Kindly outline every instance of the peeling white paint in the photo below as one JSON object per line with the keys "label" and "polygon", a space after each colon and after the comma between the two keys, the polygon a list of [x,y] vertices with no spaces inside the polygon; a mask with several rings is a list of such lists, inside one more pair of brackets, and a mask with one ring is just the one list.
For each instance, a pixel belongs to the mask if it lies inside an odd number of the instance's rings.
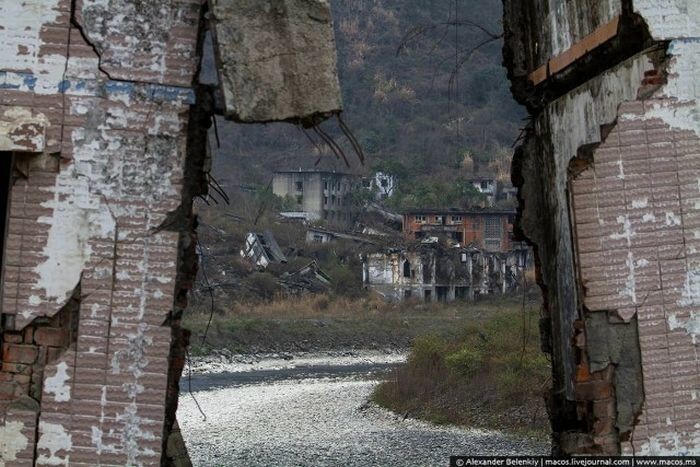
{"label": "peeling white paint", "polygon": [[[0,150],[5,151],[35,152],[39,153],[44,151],[46,142],[45,133],[46,128],[49,126],[49,122],[43,114],[35,114],[29,109],[18,107],[12,107],[0,113]],[[25,125],[31,125],[41,129],[40,132],[31,135],[23,134],[21,143],[10,136],[13,131]],[[29,141],[23,140],[29,136]]]}
{"label": "peeling white paint", "polygon": [[646,20],[646,23],[652,35],[655,39],[662,40],[684,37],[696,37],[700,36],[700,3],[696,0],[634,0],[634,9]]}
{"label": "peeling white paint", "polygon": [[681,224],[681,219],[675,213],[671,212],[666,212],[665,215],[665,220],[666,226],[672,227],[675,226],[680,226]]}
{"label": "peeling white paint", "polygon": [[637,300],[636,291],[636,287],[635,264],[634,257],[632,251],[628,251],[628,255],[627,259],[626,264],[628,268],[628,275],[625,284],[625,286],[621,292],[622,295],[629,297],[632,303],[636,304]]}
{"label": "peeling white paint", "polygon": [[648,205],[648,198],[644,197],[645,198],[636,199],[632,201],[632,208],[637,209],[646,208]]}
{"label": "peeling white paint", "polygon": [[693,344],[697,344],[697,337],[700,333],[700,312],[691,311],[689,318],[684,320],[678,318],[676,313],[670,314],[667,320],[670,330],[683,329],[691,336]]}
{"label": "peeling white paint", "polygon": [[623,180],[625,179],[624,166],[622,160],[620,160],[617,162],[619,171],[617,177],[618,179]]}
{"label": "peeling white paint", "polygon": [[[59,6],[60,0],[34,0],[30,2],[10,1],[0,2],[0,26],[3,32],[3,45],[0,49],[0,71],[31,72],[35,80],[29,81],[23,76],[14,75],[14,82],[19,90],[32,91],[38,94],[53,94],[57,92],[65,71],[66,63],[66,57],[58,54],[45,54],[39,59],[39,55],[43,42],[40,36],[44,25],[55,22],[60,16]],[[24,54],[16,53],[21,47],[25,50]]]}
{"label": "peeling white paint", "polygon": [[631,245],[632,238],[636,236],[636,233],[633,231],[629,216],[625,215],[626,216],[618,216],[617,221],[618,224],[622,225],[622,231],[619,233],[610,234],[610,238],[614,240],[622,239],[626,239],[627,245],[629,248]]}
{"label": "peeling white paint", "polygon": [[[40,421],[39,428],[40,434],[37,446],[38,452],[37,465],[70,465],[70,452],[72,448],[72,435],[66,431],[63,425]],[[42,451],[49,451],[48,456]],[[59,453],[64,451],[63,458]]]}
{"label": "peeling white paint", "polygon": [[[700,432],[695,432],[691,434],[670,431],[670,432],[659,434],[652,436],[641,444],[641,447],[637,449],[635,454],[639,456],[696,456],[700,455]],[[690,443],[681,442],[681,435],[690,435]]]}
{"label": "peeling white paint", "polygon": [[29,439],[21,431],[25,428],[24,423],[17,421],[7,421],[4,426],[0,426],[0,465],[4,465],[4,462],[16,460],[17,454],[25,450],[29,444]]}
{"label": "peeling white paint", "polygon": [[678,304],[682,306],[700,306],[700,267],[693,268],[689,264],[689,271],[687,272],[683,291],[683,298]]}
{"label": "peeling white paint", "polygon": [[125,270],[120,270],[116,275],[117,279],[122,280],[128,280],[132,279],[131,273],[130,275],[129,272]]}
{"label": "peeling white paint", "polygon": [[[54,208],[53,217],[41,217],[38,222],[51,225],[47,242],[44,248],[44,255],[48,258],[35,269],[40,278],[36,287],[45,290],[47,298],[52,299],[59,305],[64,303],[80,281],[80,277],[90,256],[88,240],[90,224],[87,213],[76,207],[74,203],[64,200],[60,191],[56,189],[53,201],[42,204],[43,207]],[[77,191],[81,188],[76,186]]]}
{"label": "peeling white paint", "polygon": [[138,416],[138,408],[136,403],[132,401],[125,409],[123,413],[117,415],[117,421],[124,423],[124,428],[121,433],[125,451],[128,457],[128,465],[137,465],[137,457],[142,454],[150,456],[156,454],[152,449],[141,447],[142,440],[154,440],[157,436],[151,431],[143,430],[144,422],[148,422],[152,421]]}
{"label": "peeling white paint", "polygon": [[70,376],[68,374],[68,366],[66,362],[60,362],[56,367],[56,375],[46,378],[44,382],[44,392],[51,394],[55,394],[54,398],[56,402],[64,402],[70,400],[71,387],[70,384],[65,384],[70,380]]}

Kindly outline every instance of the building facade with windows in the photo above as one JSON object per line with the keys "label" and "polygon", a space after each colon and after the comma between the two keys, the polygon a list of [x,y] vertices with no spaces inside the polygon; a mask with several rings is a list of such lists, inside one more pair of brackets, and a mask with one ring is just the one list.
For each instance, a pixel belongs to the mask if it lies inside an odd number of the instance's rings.
{"label": "building facade with windows", "polygon": [[429,237],[447,237],[463,245],[470,245],[487,251],[502,252],[510,251],[514,246],[512,235],[515,211],[483,210],[412,210],[404,213],[403,232],[408,239],[417,240]]}
{"label": "building facade with windows", "polygon": [[471,301],[483,296],[507,294],[518,291],[525,285],[524,278],[525,271],[533,268],[532,251],[525,247],[514,249],[505,253],[484,251],[477,248],[444,248],[436,244],[414,246],[404,250],[395,250],[369,254],[363,257],[363,283],[365,288],[378,294],[389,301],[415,300],[426,302],[450,302],[458,300]]}
{"label": "building facade with windows", "polygon": [[295,204],[295,212],[305,213],[308,220],[326,220],[333,223],[348,223],[352,221],[353,215],[353,208],[347,196],[357,188],[358,180],[354,175],[345,173],[324,171],[302,170],[294,171],[280,171],[275,173],[273,177],[273,194],[283,198],[292,199]]}

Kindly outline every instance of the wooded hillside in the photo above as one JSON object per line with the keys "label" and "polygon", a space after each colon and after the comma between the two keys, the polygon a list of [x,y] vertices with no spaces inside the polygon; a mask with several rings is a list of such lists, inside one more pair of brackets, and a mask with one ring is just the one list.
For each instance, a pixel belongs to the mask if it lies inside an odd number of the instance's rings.
{"label": "wooded hillside", "polygon": [[[421,190],[420,196],[440,198],[446,185],[470,174],[472,161],[481,170],[491,163],[491,169],[506,178],[509,170],[510,147],[518,135],[525,112],[513,102],[501,60],[502,40],[490,38],[501,33],[501,0],[457,0],[457,12],[454,0],[333,0],[340,75],[345,109],[344,118],[362,145],[369,159],[363,168],[355,158],[351,158],[352,172],[366,172],[378,168],[387,169],[411,184],[402,183],[404,195],[416,186]],[[321,155],[320,167],[342,170],[348,169],[330,153],[320,154],[299,128],[286,124],[254,125],[248,126],[219,121],[221,146],[216,153],[214,175],[230,190],[237,186],[266,186],[273,170],[280,169],[312,168]],[[335,121],[324,123],[324,128],[339,141],[344,141]],[[347,154],[354,155],[348,144]]]}

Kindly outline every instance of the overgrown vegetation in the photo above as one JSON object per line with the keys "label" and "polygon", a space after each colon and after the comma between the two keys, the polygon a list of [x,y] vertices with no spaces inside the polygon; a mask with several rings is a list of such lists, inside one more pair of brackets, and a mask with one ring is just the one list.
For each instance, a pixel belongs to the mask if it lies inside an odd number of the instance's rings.
{"label": "overgrown vegetation", "polygon": [[472,322],[465,326],[459,336],[450,340],[438,335],[429,335],[418,338],[414,343],[407,363],[395,371],[390,379],[379,386],[373,396],[377,403],[396,412],[435,422],[498,429],[508,428],[542,435],[548,431],[547,416],[543,402],[543,395],[550,373],[550,365],[539,347],[538,316],[535,309],[519,310],[516,304],[512,304],[496,310],[488,319]]}
{"label": "overgrown vegetation", "polygon": [[485,204],[485,197],[475,187],[466,180],[460,179],[449,181],[436,179],[432,180],[400,184],[395,194],[387,200],[387,205],[391,208],[398,210],[421,208],[467,208]]}

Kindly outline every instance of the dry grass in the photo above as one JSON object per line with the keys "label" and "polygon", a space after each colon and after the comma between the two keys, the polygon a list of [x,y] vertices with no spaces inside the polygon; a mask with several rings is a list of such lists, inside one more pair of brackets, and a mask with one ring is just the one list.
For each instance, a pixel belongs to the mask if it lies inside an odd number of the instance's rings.
{"label": "dry grass", "polygon": [[473,303],[427,304],[416,302],[388,303],[379,297],[371,295],[356,299],[330,295],[309,295],[301,297],[287,298],[279,297],[268,302],[231,303],[224,313],[215,313],[204,345],[201,341],[210,317],[209,309],[205,303],[191,307],[184,319],[184,326],[193,331],[193,353],[200,354],[219,348],[226,348],[235,352],[314,350],[330,350],[340,348],[408,348],[415,338],[430,333],[455,339],[461,330],[470,323],[484,319],[501,310],[520,306],[516,300]]}
{"label": "dry grass", "polygon": [[424,304],[417,301],[411,301],[400,303],[391,303],[376,295],[359,298],[336,296],[321,294],[323,295],[309,295],[298,297],[277,296],[274,300],[268,302],[248,303],[233,303],[227,315],[269,318],[304,319],[321,318],[341,318],[362,319],[390,315],[398,316],[403,314],[419,312],[434,315],[447,315],[458,311],[462,312],[468,306],[462,303],[450,305],[438,304]]}

